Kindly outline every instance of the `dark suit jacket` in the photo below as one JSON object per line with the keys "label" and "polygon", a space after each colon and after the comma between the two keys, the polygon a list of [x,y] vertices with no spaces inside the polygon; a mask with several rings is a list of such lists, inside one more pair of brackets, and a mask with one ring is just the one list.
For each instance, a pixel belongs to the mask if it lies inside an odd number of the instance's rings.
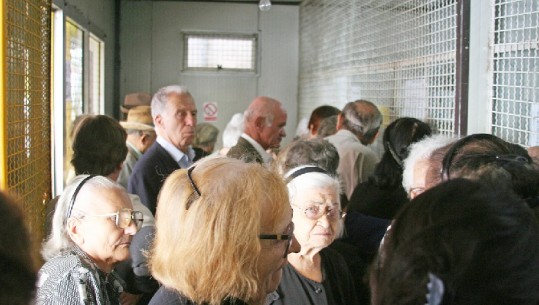
{"label": "dark suit jacket", "polygon": [[259,163],[261,164],[265,162],[262,157],[255,148],[252,144],[242,137],[240,137],[236,145],[231,148],[227,154],[227,157],[238,159],[248,163]]}
{"label": "dark suit jacket", "polygon": [[[151,212],[155,215],[158,194],[166,178],[175,170],[180,169],[179,165],[159,143],[155,142],[143,155],[136,164],[129,180],[128,187],[128,192],[139,196],[143,204],[149,208]],[[202,150],[194,148],[195,152],[195,161],[205,156]]]}

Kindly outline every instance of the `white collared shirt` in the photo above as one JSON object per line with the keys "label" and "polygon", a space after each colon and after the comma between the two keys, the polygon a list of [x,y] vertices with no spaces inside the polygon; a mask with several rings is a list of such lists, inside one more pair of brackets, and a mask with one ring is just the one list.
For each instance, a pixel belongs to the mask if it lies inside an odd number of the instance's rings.
{"label": "white collared shirt", "polygon": [[186,168],[190,166],[193,162],[195,156],[195,152],[190,145],[188,149],[187,154],[184,153],[175,146],[163,138],[158,135],[156,140],[169,154],[182,168]]}
{"label": "white collared shirt", "polygon": [[242,137],[246,140],[256,149],[258,153],[262,156],[264,163],[268,163],[272,161],[272,156],[264,150],[262,146],[252,138],[246,134],[244,133],[242,133],[241,137]]}

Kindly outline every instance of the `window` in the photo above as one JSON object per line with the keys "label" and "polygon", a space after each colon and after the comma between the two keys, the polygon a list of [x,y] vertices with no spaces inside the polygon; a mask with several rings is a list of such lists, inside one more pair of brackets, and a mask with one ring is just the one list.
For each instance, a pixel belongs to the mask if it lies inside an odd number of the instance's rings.
{"label": "window", "polygon": [[184,51],[184,70],[189,71],[226,71],[249,72],[256,72],[256,60],[257,38],[257,34],[221,34],[213,33],[209,34],[191,33],[183,33]]}
{"label": "window", "polygon": [[52,142],[55,143],[52,153],[53,157],[53,195],[61,193],[64,185],[74,174],[70,161],[72,157],[72,134],[76,120],[83,114],[102,114],[104,110],[104,42],[91,32],[74,21],[65,17],[62,10],[53,7],[51,27],[52,26],[52,93]]}
{"label": "window", "polygon": [[103,91],[104,85],[104,65],[103,61],[104,53],[104,43],[93,35],[90,33],[89,40],[89,72],[88,79],[89,77],[88,104],[88,113],[104,113],[104,95]]}

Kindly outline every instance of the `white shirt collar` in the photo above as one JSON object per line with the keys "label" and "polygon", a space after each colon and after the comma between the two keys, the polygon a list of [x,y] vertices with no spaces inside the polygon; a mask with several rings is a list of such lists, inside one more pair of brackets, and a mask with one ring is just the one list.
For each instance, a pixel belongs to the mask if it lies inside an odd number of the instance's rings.
{"label": "white shirt collar", "polygon": [[[191,165],[194,159],[195,155],[195,153],[191,146],[189,146],[187,154],[184,153],[175,146],[163,138],[164,137],[157,136],[156,142],[162,146],[169,154],[175,161],[184,167],[187,167]],[[185,158],[188,158],[187,163],[185,160],[181,160]]]}
{"label": "white shirt collar", "polygon": [[267,153],[259,143],[245,133],[242,133],[241,137],[248,141],[257,151],[262,157],[265,164],[271,161],[272,159],[271,155]]}

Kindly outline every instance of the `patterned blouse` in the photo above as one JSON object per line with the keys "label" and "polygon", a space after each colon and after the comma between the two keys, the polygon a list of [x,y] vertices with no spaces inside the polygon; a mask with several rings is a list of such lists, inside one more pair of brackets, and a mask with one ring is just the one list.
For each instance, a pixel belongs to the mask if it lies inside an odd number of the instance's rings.
{"label": "patterned blouse", "polygon": [[53,258],[44,264],[40,270],[38,276],[36,299],[36,305],[82,305],[120,305],[119,297],[121,292],[123,291],[124,283],[114,271],[108,274],[101,271],[97,267],[82,250],[76,247],[68,251],[63,253]]}

